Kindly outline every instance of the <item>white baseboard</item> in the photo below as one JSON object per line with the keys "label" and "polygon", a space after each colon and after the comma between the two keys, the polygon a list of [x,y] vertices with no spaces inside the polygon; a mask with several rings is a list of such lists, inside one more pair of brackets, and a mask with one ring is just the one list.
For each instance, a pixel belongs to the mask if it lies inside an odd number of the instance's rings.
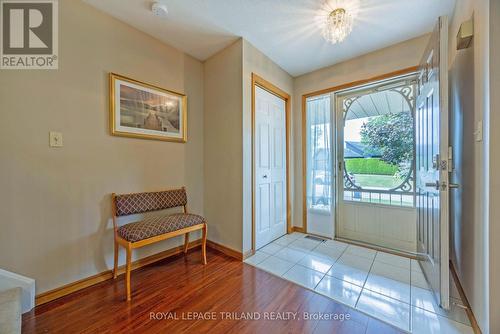
{"label": "white baseboard", "polygon": [[0,291],[1,291],[17,287],[21,287],[22,291],[21,304],[23,313],[29,312],[35,305],[35,280],[24,276],[1,269],[0,270]]}

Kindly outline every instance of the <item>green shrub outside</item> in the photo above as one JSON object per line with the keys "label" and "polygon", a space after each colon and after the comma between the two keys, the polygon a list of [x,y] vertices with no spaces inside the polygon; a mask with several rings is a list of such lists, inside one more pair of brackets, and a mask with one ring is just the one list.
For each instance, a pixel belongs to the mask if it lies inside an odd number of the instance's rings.
{"label": "green shrub outside", "polygon": [[391,165],[385,162],[378,158],[354,158],[345,160],[347,172],[355,174],[361,174],[384,175],[394,175],[397,171],[397,166]]}

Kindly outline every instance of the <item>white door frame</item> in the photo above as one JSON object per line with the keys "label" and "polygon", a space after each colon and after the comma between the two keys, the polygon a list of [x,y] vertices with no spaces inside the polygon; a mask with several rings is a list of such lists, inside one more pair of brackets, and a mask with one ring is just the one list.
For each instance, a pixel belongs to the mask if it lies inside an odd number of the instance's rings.
{"label": "white door frame", "polygon": [[286,138],[286,218],[286,233],[292,233],[291,220],[290,186],[290,120],[291,122],[290,107],[291,99],[289,94],[279,88],[263,78],[256,74],[252,73],[251,87],[252,91],[252,160],[252,250],[251,248],[252,254],[255,253],[256,247],[255,236],[256,232],[255,219],[255,189],[256,185],[255,156],[256,147],[255,142],[256,137],[255,134],[256,129],[255,124],[255,102],[256,94],[255,89],[257,86],[284,100],[285,104],[285,116]]}

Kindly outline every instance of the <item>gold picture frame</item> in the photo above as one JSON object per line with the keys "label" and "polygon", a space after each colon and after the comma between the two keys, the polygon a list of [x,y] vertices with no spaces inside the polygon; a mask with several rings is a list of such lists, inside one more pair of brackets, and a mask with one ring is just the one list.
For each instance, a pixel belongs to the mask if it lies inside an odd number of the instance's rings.
{"label": "gold picture frame", "polygon": [[114,73],[109,73],[109,93],[110,105],[109,110],[111,135],[145,139],[150,139],[183,143],[187,142],[187,99],[186,95],[136,80]]}

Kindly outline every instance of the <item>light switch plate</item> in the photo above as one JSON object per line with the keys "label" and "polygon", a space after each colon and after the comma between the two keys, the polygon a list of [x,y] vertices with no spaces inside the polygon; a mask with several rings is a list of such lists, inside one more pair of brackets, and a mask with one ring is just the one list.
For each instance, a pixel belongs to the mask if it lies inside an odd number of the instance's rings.
{"label": "light switch plate", "polygon": [[52,131],[50,132],[49,133],[49,146],[52,147],[63,147],[63,138],[62,133],[58,132],[54,132]]}

